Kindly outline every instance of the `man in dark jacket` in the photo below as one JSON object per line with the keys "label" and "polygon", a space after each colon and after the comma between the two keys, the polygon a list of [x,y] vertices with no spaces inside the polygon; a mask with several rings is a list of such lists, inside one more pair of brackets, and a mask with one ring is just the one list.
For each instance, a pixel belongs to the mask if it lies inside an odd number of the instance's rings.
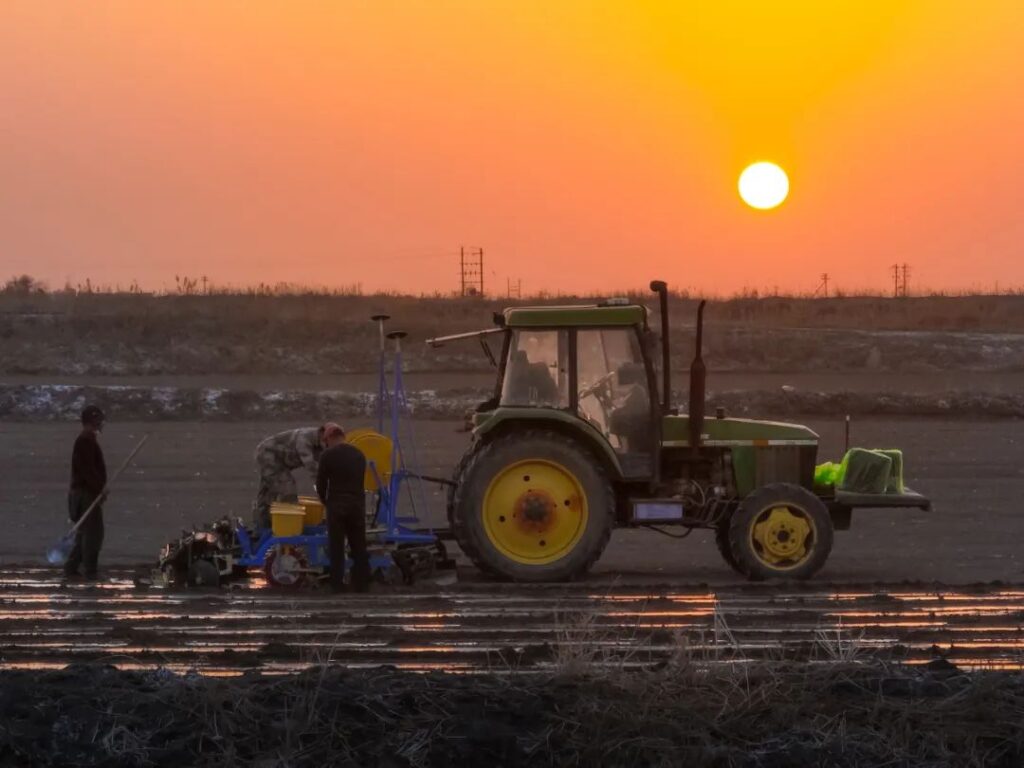
{"label": "man in dark jacket", "polygon": [[324,438],[327,446],[319,460],[316,483],[317,492],[326,509],[329,542],[330,578],[333,591],[344,592],[344,573],[346,560],[345,543],[347,538],[352,553],[353,565],[351,584],[354,591],[365,592],[369,587],[370,572],[366,541],[366,528],[364,482],[366,469],[366,459],[361,451],[346,442],[344,432],[335,424],[333,429],[325,433]]}
{"label": "man in dark jacket", "polygon": [[[103,492],[107,479],[106,466],[98,438],[103,426],[105,417],[101,409],[94,405],[89,405],[82,411],[81,420],[83,429],[75,441],[72,453],[70,489],[68,499],[69,516],[72,522],[77,522],[90,506]],[[79,577],[79,565],[84,565],[84,576],[88,579],[96,579],[98,559],[104,536],[101,501],[77,531],[74,546],[65,564],[65,575],[70,578]]]}

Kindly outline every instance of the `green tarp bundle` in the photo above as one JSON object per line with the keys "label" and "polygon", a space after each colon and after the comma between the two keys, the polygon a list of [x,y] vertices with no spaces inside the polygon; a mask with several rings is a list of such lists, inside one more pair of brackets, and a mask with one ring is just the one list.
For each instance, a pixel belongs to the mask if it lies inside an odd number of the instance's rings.
{"label": "green tarp bundle", "polygon": [[851,448],[844,456],[840,463],[826,462],[815,467],[814,486],[825,488],[833,487],[840,490],[862,493],[889,493],[900,494],[904,492],[902,451],[895,449],[875,449]]}

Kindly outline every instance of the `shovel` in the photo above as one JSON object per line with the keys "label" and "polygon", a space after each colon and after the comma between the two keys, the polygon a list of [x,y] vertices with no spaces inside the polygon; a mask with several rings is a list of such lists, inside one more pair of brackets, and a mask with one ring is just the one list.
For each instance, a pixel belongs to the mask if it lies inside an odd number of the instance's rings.
{"label": "shovel", "polygon": [[148,432],[141,439],[122,464],[108,480],[101,492],[67,533],[53,546],[48,550],[46,555],[49,563],[56,565],[65,563],[74,545],[76,533],[91,513],[99,504],[116,479],[127,467],[149,438]]}

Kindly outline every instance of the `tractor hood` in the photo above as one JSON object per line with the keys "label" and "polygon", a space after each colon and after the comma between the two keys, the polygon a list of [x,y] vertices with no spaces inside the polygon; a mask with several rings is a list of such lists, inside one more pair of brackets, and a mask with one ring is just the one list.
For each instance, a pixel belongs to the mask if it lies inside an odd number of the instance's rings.
{"label": "tractor hood", "polygon": [[[706,418],[703,423],[702,438],[703,445],[714,447],[741,446],[804,445],[818,445],[818,435],[805,426],[780,422],[733,418]],[[664,447],[689,447],[689,417],[684,415],[673,415],[662,418],[662,438]]]}

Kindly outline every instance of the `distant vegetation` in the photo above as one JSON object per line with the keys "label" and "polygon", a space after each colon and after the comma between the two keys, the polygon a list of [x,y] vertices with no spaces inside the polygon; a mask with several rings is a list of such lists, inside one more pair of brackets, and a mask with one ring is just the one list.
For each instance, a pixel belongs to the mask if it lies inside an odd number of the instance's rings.
{"label": "distant vegetation", "polygon": [[[474,344],[452,345],[433,351],[421,343],[426,337],[490,327],[492,314],[509,305],[527,303],[559,304],[595,300],[592,296],[542,296],[522,299],[363,294],[356,285],[342,291],[318,290],[289,285],[267,286],[233,292],[179,278],[176,291],[154,295],[136,289],[103,291],[91,286],[52,291],[27,275],[8,280],[0,294],[0,373],[136,374],[191,373],[326,373],[373,370],[377,338],[369,316],[382,311],[392,315],[392,326],[410,332],[409,367],[440,370],[487,367]],[[984,342],[951,336],[949,332],[1024,333],[1024,293],[1011,295],[915,296],[895,299],[869,295],[820,298],[751,295],[711,301],[707,315],[709,364],[720,369],[769,370],[836,370],[874,367],[884,370],[931,370],[943,368],[1020,369],[1024,357],[1015,341],[998,337]],[[677,365],[684,368],[689,357],[697,298],[676,293],[670,302]],[[884,333],[891,331],[943,332],[944,337],[925,340]],[[655,311],[655,296],[644,292],[632,296]]]}
{"label": "distant vegetation", "polygon": [[[361,315],[387,309],[400,321],[399,312],[416,306],[405,326],[415,331],[420,323],[444,323],[465,317],[471,322],[476,311],[487,320],[491,311],[518,304],[553,304],[591,301],[610,296],[625,296],[656,309],[653,295],[633,289],[612,291],[600,296],[543,292],[521,298],[461,296],[437,292],[415,295],[386,292],[364,293],[360,284],[332,288],[307,286],[293,283],[262,283],[246,288],[217,287],[203,278],[175,276],[175,289],[159,292],[144,292],[134,282],[127,287],[94,284],[89,280],[54,291],[28,274],[7,279],[0,293],[0,313],[55,313],[89,315],[106,315],[142,309],[167,317],[183,311],[236,322],[265,319],[268,314],[315,323],[328,321],[345,322],[363,320]],[[863,330],[963,330],[1024,332],[1024,288],[995,293],[933,293],[895,298],[876,294],[835,292],[829,297],[746,290],[725,298],[708,297],[716,323],[781,327],[820,328],[847,328]],[[688,323],[701,296],[685,291],[673,291],[671,307],[675,323]]]}

